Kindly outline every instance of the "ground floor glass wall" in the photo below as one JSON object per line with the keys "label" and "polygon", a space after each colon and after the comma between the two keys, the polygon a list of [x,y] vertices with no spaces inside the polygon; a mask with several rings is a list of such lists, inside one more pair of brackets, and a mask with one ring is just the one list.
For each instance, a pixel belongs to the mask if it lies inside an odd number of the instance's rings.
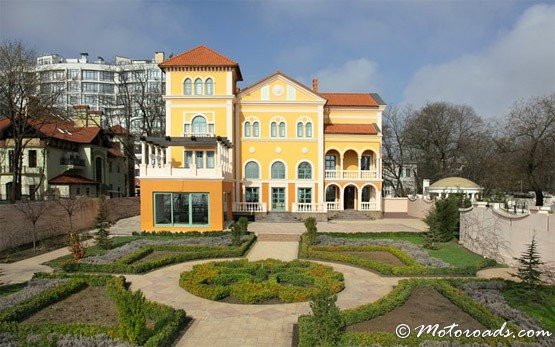
{"label": "ground floor glass wall", "polygon": [[179,226],[194,225],[205,225],[209,224],[209,193],[154,193],[154,223],[156,226],[175,225]]}

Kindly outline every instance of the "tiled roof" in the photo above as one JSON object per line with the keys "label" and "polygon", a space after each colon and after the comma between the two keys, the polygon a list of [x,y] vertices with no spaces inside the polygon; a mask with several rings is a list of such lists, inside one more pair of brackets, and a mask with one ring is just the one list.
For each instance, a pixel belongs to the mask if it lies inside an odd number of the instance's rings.
{"label": "tiled roof", "polygon": [[124,156],[121,151],[119,147],[120,146],[116,146],[108,149],[108,154],[114,157],[122,157]]}
{"label": "tiled roof", "polygon": [[[41,133],[46,137],[51,138],[55,138],[77,143],[90,143],[93,141],[100,131],[100,127],[96,126],[88,127],[76,127],[72,122],[64,121],[54,121],[50,122],[36,121],[29,121],[29,125],[36,129],[36,131]],[[9,126],[11,122],[9,118],[0,119],[0,132]]]}
{"label": "tiled roof", "polygon": [[376,135],[378,134],[377,125],[375,124],[324,124],[324,134],[345,134]]}
{"label": "tiled roof", "polygon": [[74,173],[69,170],[49,180],[49,183],[53,185],[69,185],[73,184],[90,185],[95,185],[99,184],[99,182],[82,176]]}
{"label": "tiled roof", "polygon": [[124,127],[119,124],[117,124],[109,128],[109,131],[113,133],[114,134],[118,135],[125,134],[127,131]]}
{"label": "tiled roof", "polygon": [[168,59],[159,64],[160,68],[192,66],[220,66],[233,67],[237,69],[238,79],[242,81],[242,77],[238,63],[223,55],[203,45],[197,47]]}
{"label": "tiled roof", "polygon": [[358,107],[378,107],[380,104],[372,94],[366,93],[320,93],[321,96],[328,100],[327,105],[330,106]]}

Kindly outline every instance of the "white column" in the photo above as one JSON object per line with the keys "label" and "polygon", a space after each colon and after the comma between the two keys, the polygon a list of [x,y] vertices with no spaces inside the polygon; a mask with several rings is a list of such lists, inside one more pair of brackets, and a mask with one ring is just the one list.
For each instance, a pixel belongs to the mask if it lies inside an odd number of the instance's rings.
{"label": "white column", "polygon": [[362,176],[362,171],[361,173],[362,168],[362,164],[361,162],[362,156],[360,155],[358,155],[358,161],[357,172],[356,176],[357,178],[361,178]]}
{"label": "white column", "polygon": [[148,144],[148,158],[147,165],[151,166],[153,164],[152,155],[153,157],[152,152],[153,152],[152,149],[152,144]]}
{"label": "white column", "polygon": [[165,157],[166,165],[171,166],[172,161],[171,152],[171,147],[167,147],[165,150]]}
{"label": "white column", "polygon": [[141,161],[141,165],[146,164],[146,143],[145,141],[141,141],[141,155],[142,159]]}
{"label": "white column", "polygon": [[339,177],[335,177],[338,178],[343,178],[343,163],[344,159],[343,154],[340,154],[340,162]]}

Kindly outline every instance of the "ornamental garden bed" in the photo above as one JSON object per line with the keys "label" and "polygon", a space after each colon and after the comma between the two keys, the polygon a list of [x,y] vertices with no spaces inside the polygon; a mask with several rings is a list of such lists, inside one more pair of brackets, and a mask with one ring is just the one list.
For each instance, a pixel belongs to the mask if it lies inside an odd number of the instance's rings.
{"label": "ornamental garden bed", "polygon": [[189,292],[193,294],[207,299],[231,303],[254,304],[263,304],[286,303],[308,301],[311,295],[325,287],[332,293],[337,293],[344,288],[343,274],[334,271],[329,266],[303,261],[296,260],[291,262],[286,262],[270,259],[261,261],[251,262],[244,260],[216,262],[195,265],[192,270],[182,273],[180,277],[180,286]]}
{"label": "ornamental garden bed", "polygon": [[78,262],[73,262],[70,255],[62,257],[46,263],[49,266],[69,272],[125,273],[142,273],[172,264],[191,260],[213,258],[240,257],[246,253],[255,240],[255,234],[242,236],[240,245],[233,245],[230,233],[224,232],[210,232],[206,233],[164,234],[145,234],[137,236],[120,238],[113,238],[114,247],[109,250],[103,250],[96,246],[87,248],[86,256]]}
{"label": "ornamental garden bed", "polygon": [[127,345],[166,346],[171,344],[181,331],[185,322],[185,312],[163,305],[145,300],[139,291],[133,293],[126,289],[125,278],[102,275],[39,274],[31,281],[58,281],[55,286],[49,287],[22,301],[15,301],[0,312],[0,344],[27,345],[92,345],[115,346]]}
{"label": "ornamental garden bed", "polygon": [[[500,328],[507,319],[495,314],[487,307],[474,300],[459,289],[461,284],[474,282],[471,280],[410,279],[400,281],[398,286],[389,294],[375,302],[352,309],[341,311],[341,318],[346,327],[340,334],[338,345],[347,346],[382,346],[401,345],[416,346],[426,341],[456,341],[460,344],[475,343],[490,345],[510,345],[515,341],[530,342],[536,341],[530,338],[468,337],[445,336],[441,337],[428,335],[417,337],[415,328],[421,325],[436,324],[441,328],[457,323],[460,329],[480,330],[489,329],[493,331]],[[298,325],[299,341],[299,346],[313,346],[319,343],[318,330],[313,316],[300,316]],[[409,337],[402,339],[396,336],[395,329],[400,324],[406,324],[412,329]],[[510,322],[507,327],[515,333],[520,329]]]}
{"label": "ornamental garden bed", "polygon": [[[417,275],[475,275],[477,271],[486,267],[497,266],[496,262],[471,252],[454,242],[439,244],[436,250],[423,249],[424,233],[366,233],[346,234],[322,233],[318,235],[315,245],[307,245],[306,236],[302,236],[300,256],[304,258],[339,262],[354,265],[386,275],[408,276]],[[383,255],[384,252],[391,255]]]}

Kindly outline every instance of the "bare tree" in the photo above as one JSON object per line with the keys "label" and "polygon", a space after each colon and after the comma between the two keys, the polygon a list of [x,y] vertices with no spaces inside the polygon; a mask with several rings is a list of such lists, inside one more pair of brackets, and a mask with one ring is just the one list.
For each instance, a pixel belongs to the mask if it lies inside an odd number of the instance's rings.
{"label": "bare tree", "polygon": [[420,174],[434,180],[455,175],[461,175],[468,162],[464,153],[475,146],[476,141],[483,135],[483,122],[470,106],[462,105],[456,105],[443,102],[427,103],[423,108],[411,114],[407,119],[407,125],[405,131],[407,146],[415,151],[414,157],[418,159],[418,170]]}
{"label": "bare tree", "polygon": [[41,217],[45,212],[46,208],[46,204],[43,202],[25,201],[17,205],[16,205],[18,209],[32,225],[33,250],[36,250],[37,233],[36,228],[37,223]]}
{"label": "bare tree", "polygon": [[10,143],[13,147],[13,153],[11,157],[12,181],[10,196],[10,202],[14,203],[21,195],[22,159],[24,150],[29,142],[39,131],[42,125],[48,122],[58,121],[63,118],[53,107],[62,91],[56,87],[46,84],[41,84],[38,76],[34,69],[34,52],[19,41],[5,41],[0,46],[0,118],[7,118],[10,122],[9,137]]}
{"label": "bare tree", "polygon": [[[407,118],[414,111],[409,107],[402,109],[395,105],[386,109],[383,114],[383,138],[382,142],[384,153],[383,164],[384,176],[384,180],[390,183],[394,189],[397,196],[406,196],[407,191],[403,184],[401,177],[406,164],[412,163],[410,156],[410,152],[407,139]],[[413,172],[414,176],[418,172]]]}
{"label": "bare tree", "polygon": [[61,198],[56,201],[62,208],[66,213],[68,217],[69,225],[68,235],[69,243],[69,249],[73,255],[73,259],[76,261],[83,258],[85,254],[85,248],[80,239],[78,231],[74,228],[73,221],[73,216],[76,211],[78,211],[82,204],[82,200],[79,196],[73,197]]}
{"label": "bare tree", "polygon": [[505,129],[505,136],[499,140],[501,150],[510,154],[518,172],[526,179],[527,187],[535,192],[537,206],[542,206],[544,197],[543,190],[555,191],[555,93],[547,96],[533,98],[527,101],[520,101],[514,104],[506,120]]}

